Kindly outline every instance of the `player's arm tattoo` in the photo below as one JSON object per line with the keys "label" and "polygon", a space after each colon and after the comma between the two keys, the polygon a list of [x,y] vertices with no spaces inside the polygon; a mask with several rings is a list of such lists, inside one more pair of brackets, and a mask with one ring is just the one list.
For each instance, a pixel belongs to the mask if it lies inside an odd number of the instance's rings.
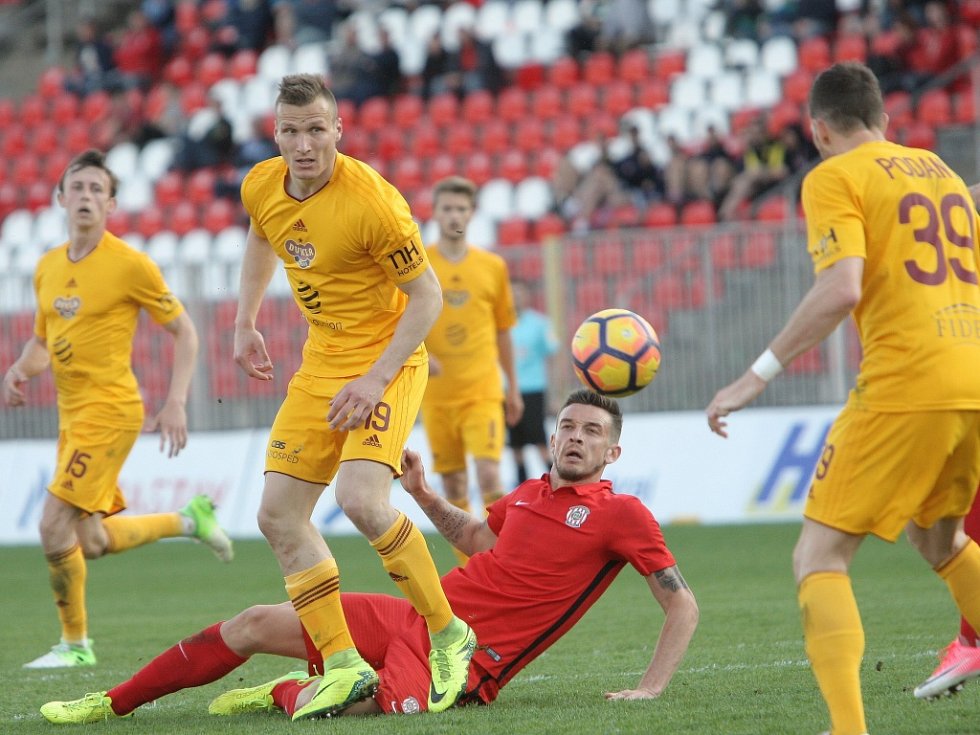
{"label": "player's arm tattoo", "polygon": [[662,588],[673,593],[689,587],[676,566],[655,572],[655,577]]}
{"label": "player's arm tattoo", "polygon": [[439,532],[445,539],[455,546],[461,540],[463,530],[474,517],[469,514],[445,501],[429,508],[422,508],[425,513]]}

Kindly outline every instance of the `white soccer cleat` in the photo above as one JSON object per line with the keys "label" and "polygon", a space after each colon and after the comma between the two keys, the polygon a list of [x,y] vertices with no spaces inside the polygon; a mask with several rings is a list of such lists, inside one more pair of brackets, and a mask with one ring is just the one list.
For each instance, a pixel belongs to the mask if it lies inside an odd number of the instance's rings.
{"label": "white soccer cleat", "polygon": [[914,697],[922,699],[934,699],[944,695],[949,696],[961,690],[966,681],[980,675],[980,648],[969,646],[957,639],[950,643],[944,650],[940,663],[929,678],[914,689]]}
{"label": "white soccer cleat", "polygon": [[23,668],[32,669],[64,668],[90,666],[94,666],[97,661],[90,641],[84,644],[69,644],[63,640],[52,647],[50,651],[23,665]]}

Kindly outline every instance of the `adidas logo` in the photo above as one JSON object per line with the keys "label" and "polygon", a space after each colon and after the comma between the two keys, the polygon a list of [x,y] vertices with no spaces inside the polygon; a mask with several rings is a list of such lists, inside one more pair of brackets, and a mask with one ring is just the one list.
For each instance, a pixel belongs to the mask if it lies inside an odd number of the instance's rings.
{"label": "adidas logo", "polygon": [[409,578],[405,576],[395,573],[389,572],[389,576],[395,583],[401,582],[405,582],[409,580]]}
{"label": "adidas logo", "polygon": [[378,448],[382,448],[382,445],[377,435],[378,434],[373,434],[362,442],[362,445],[367,446]]}
{"label": "adidas logo", "polygon": [[63,482],[62,481],[61,488],[65,490],[73,491],[73,483],[70,479]]}
{"label": "adidas logo", "polygon": [[74,278],[71,278],[65,287],[68,288],[76,288],[77,284]]}
{"label": "adidas logo", "polygon": [[292,226],[292,231],[304,232],[308,232],[308,231],[302,219],[298,219]]}

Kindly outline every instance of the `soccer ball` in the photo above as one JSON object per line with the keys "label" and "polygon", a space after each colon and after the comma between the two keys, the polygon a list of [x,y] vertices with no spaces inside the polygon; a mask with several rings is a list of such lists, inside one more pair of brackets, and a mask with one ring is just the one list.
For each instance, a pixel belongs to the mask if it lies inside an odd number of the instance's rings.
{"label": "soccer ball", "polygon": [[659,339],[653,327],[639,315],[624,309],[604,309],[586,318],[574,333],[571,346],[574,373],[585,386],[603,395],[622,397],[636,393],[650,383],[657,373],[661,359]]}

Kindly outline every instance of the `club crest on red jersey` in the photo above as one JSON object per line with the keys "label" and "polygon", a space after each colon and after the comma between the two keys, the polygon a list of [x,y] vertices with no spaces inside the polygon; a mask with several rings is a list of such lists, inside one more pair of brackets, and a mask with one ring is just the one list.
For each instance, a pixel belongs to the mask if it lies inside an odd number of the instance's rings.
{"label": "club crest on red jersey", "polygon": [[590,510],[587,506],[577,505],[569,508],[567,512],[565,521],[566,525],[575,528],[580,528],[585,522],[590,514]]}

